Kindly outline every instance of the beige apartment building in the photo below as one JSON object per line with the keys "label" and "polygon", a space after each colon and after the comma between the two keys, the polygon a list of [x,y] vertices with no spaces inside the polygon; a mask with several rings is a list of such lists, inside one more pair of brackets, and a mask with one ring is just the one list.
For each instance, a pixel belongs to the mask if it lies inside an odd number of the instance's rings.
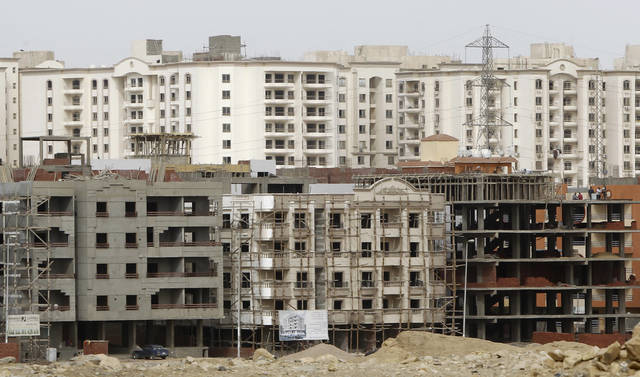
{"label": "beige apartment building", "polygon": [[230,346],[235,340],[235,330],[239,312],[243,343],[268,347],[284,346],[278,340],[278,310],[328,310],[330,342],[345,349],[366,350],[376,345],[376,336],[382,339],[402,329],[415,328],[434,328],[440,330],[447,326],[444,309],[452,304],[446,259],[445,224],[444,195],[418,191],[403,180],[388,178],[366,189],[354,189],[349,185],[327,185],[310,191],[317,194],[231,195],[223,197],[221,242],[223,247],[224,318],[221,323],[213,346]]}

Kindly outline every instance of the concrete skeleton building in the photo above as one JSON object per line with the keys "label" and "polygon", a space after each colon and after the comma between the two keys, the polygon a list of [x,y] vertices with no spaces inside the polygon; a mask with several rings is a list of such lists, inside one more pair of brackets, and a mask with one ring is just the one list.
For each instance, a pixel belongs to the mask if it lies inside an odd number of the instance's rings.
{"label": "concrete skeleton building", "polygon": [[[554,183],[552,176],[535,174],[428,174],[394,175],[408,182],[419,190],[445,194],[445,203],[455,217],[455,252],[450,255],[449,262],[456,266],[458,288],[455,314],[461,330],[464,326],[465,335],[499,341],[532,341],[536,333],[593,334],[627,333],[639,320],[636,273],[639,255],[631,246],[640,233],[637,226],[638,186],[606,185],[613,193],[611,200],[571,200],[571,194],[563,194]],[[368,187],[388,177],[384,175],[355,177],[357,187]]]}

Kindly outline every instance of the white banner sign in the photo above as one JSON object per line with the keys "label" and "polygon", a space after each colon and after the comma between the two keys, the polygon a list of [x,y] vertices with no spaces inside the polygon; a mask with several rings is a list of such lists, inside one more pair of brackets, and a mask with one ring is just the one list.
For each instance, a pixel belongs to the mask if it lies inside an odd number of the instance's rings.
{"label": "white banner sign", "polygon": [[279,337],[280,341],[309,340],[328,340],[328,316],[326,310],[309,310],[291,311],[279,311]]}
{"label": "white banner sign", "polygon": [[7,332],[9,337],[26,336],[40,336],[40,316],[37,314],[25,314],[23,315],[9,315],[7,323]]}

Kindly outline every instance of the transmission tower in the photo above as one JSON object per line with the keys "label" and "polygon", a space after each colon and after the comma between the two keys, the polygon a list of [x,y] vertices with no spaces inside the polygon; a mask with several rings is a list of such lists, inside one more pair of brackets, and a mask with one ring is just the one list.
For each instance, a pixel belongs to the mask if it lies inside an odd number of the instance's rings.
{"label": "transmission tower", "polygon": [[606,164],[606,156],[603,136],[602,113],[602,104],[603,98],[602,94],[603,84],[601,72],[598,69],[595,79],[595,123],[591,126],[594,131],[595,143],[595,162],[596,178],[602,178],[607,175]]}
{"label": "transmission tower", "polygon": [[501,127],[512,126],[512,124],[504,120],[501,115],[496,113],[494,92],[500,89],[505,84],[494,75],[493,49],[504,48],[508,49],[508,45],[497,39],[491,35],[490,28],[488,24],[485,27],[484,35],[478,39],[466,45],[467,48],[478,48],[482,49],[482,69],[481,76],[476,81],[475,86],[481,86],[481,93],[480,112],[478,117],[474,118],[472,123],[468,122],[465,124],[480,128],[477,133],[475,149],[485,149],[490,150],[493,155],[496,151],[496,147],[501,145],[502,139]]}

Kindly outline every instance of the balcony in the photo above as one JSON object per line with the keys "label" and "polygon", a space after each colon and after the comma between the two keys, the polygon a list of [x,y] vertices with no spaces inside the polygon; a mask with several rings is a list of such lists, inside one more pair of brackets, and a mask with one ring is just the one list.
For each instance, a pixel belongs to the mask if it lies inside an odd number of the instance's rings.
{"label": "balcony", "polygon": [[211,241],[203,241],[187,242],[183,242],[177,241],[179,242],[159,242],[159,247],[187,247],[210,246],[219,246],[220,244],[219,242]]}
{"label": "balcony", "polygon": [[178,277],[211,277],[218,276],[212,271],[207,271],[205,272],[163,272],[147,273],[147,278],[157,278]]}
{"label": "balcony", "polygon": [[105,306],[96,306],[96,311],[109,311],[109,306],[107,305]]}
{"label": "balcony", "polygon": [[125,102],[124,105],[125,108],[140,108],[144,107],[144,104],[141,102]]}
{"label": "balcony", "polygon": [[98,217],[109,217],[109,213],[107,212],[96,212],[95,216]]}
{"label": "balcony", "polygon": [[127,243],[125,243],[125,248],[129,249],[138,248],[138,243],[136,242],[133,243],[129,242]]}
{"label": "balcony", "polygon": [[152,304],[151,309],[193,309],[198,309],[217,308],[217,303],[201,303],[199,304]]}
{"label": "balcony", "polygon": [[137,273],[126,273],[125,276],[126,279],[137,279],[139,278],[139,274]]}
{"label": "balcony", "polygon": [[325,120],[330,118],[330,112],[327,111],[323,112],[312,112],[306,111],[304,112],[303,113],[303,117],[304,119],[313,120]]}
{"label": "balcony", "polygon": [[125,310],[139,310],[139,306],[137,305],[126,305],[125,308]]}
{"label": "balcony", "polygon": [[96,243],[95,246],[96,249],[104,249],[109,248],[109,243]]}
{"label": "balcony", "polygon": [[320,79],[322,78],[310,79],[306,78],[302,80],[302,86],[305,87],[327,87],[331,86],[331,83],[329,79],[325,78]]}

